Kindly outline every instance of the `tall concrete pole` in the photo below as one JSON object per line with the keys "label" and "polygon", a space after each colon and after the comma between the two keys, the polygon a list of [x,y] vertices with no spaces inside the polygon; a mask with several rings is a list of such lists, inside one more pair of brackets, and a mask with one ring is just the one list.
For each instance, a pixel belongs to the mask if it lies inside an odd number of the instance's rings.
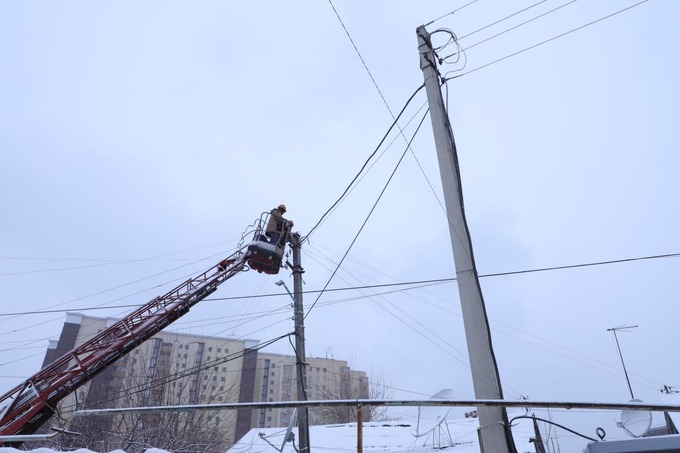
{"label": "tall concrete pole", "polygon": [[[299,233],[292,233],[289,238],[290,243],[293,255],[293,267],[292,265],[293,280],[295,338],[297,381],[297,401],[307,401],[306,388],[307,381],[306,372],[306,361],[304,327],[304,321],[302,281],[302,274],[304,270],[301,265],[301,243]],[[308,407],[298,407],[298,419],[299,449],[300,453],[310,453],[308,411]]]}
{"label": "tall concrete pole", "polygon": [[[457,280],[476,399],[503,399],[502,390],[496,362],[492,347],[490,330],[473,255],[471,241],[465,215],[455,142],[441,93],[438,71],[436,65],[437,59],[431,42],[430,35],[424,27],[420,26],[417,30],[421,67],[424,77],[440,170],[455,264]],[[481,451],[487,453],[515,453],[515,449],[505,409],[497,407],[478,407],[477,411],[480,427]]]}

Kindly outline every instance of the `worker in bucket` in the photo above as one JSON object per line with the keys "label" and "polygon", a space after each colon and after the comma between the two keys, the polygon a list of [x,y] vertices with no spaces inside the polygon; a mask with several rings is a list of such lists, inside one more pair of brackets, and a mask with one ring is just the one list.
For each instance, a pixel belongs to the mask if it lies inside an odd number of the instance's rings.
{"label": "worker in bucket", "polygon": [[[265,231],[266,236],[268,237],[271,244],[277,245],[281,236],[288,233],[294,224],[292,220],[285,219],[282,215],[286,213],[286,207],[284,204],[280,204],[277,208],[271,210],[268,222]],[[286,238],[284,237],[284,243]]]}

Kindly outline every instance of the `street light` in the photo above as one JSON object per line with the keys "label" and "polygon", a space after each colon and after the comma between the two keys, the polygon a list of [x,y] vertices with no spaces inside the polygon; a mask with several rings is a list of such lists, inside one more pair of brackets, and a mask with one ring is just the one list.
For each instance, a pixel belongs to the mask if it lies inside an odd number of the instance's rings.
{"label": "street light", "polygon": [[280,281],[275,282],[275,285],[284,287],[286,291],[293,300],[295,303],[295,298],[288,288],[284,281],[282,280],[278,280]]}
{"label": "street light", "polygon": [[613,332],[617,347],[621,360],[624,372],[628,386],[630,391],[631,397],[633,400],[635,399],[630,381],[628,375],[623,358],[620,346],[618,341],[617,334],[617,330],[629,331],[625,329],[629,329],[639,327],[636,325],[629,326],[620,326],[612,328],[606,329]]}

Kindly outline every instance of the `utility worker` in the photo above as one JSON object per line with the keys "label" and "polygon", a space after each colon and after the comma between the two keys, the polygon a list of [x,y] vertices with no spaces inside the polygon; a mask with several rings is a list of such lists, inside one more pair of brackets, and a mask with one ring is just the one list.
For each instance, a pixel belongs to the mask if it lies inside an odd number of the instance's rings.
{"label": "utility worker", "polygon": [[[284,204],[280,204],[277,208],[271,210],[269,219],[265,231],[266,236],[268,236],[271,244],[277,245],[282,234],[286,234],[294,224],[292,220],[288,220],[282,217],[286,212],[286,207]],[[284,240],[285,242],[285,235]]]}

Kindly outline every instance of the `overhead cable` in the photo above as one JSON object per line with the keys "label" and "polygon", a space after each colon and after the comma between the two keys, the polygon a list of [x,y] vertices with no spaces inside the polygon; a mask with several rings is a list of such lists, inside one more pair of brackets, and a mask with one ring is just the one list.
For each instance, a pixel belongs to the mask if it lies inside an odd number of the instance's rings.
{"label": "overhead cable", "polygon": [[[310,307],[305,315],[304,314],[303,320],[306,318],[317,303],[325,290],[330,283],[361,233],[385,192],[410,147],[410,144],[418,133],[429,111],[429,108],[423,116],[410,140],[391,174],[377,198],[375,202],[358,231],[348,248],[330,277],[312,305]],[[417,93],[424,85],[423,85],[415,92]]]}
{"label": "overhead cable", "polygon": [[464,51],[466,51],[502,35],[534,21],[545,16],[576,2],[577,0],[571,0],[571,1],[556,7],[548,11],[523,22],[503,31],[489,37],[483,40],[469,46],[465,47]]}
{"label": "overhead cable", "polygon": [[493,22],[485,26],[475,30],[469,33],[458,38],[460,40],[461,40],[479,32],[491,27],[508,19],[537,6],[549,0],[542,0],[507,16]]}
{"label": "overhead cable", "polygon": [[[478,278],[485,278],[507,276],[579,268],[599,266],[624,263],[629,262],[680,257],[680,253],[665,254],[645,256],[567,265],[520,270],[486,274],[480,274]],[[413,285],[426,285],[450,282],[456,281],[456,278],[440,278],[432,279],[382,284],[347,287],[325,289],[319,290],[306,290],[301,293],[305,294],[317,294],[323,292],[332,292],[376,288]],[[81,307],[58,310],[46,310],[19,312],[0,313],[0,317],[73,311],[73,312],[82,311],[100,310],[106,308],[122,308],[139,307],[139,304],[121,305],[106,307]],[[229,296],[230,297],[209,298],[203,299],[206,301],[242,300],[243,299],[285,296],[287,293],[279,292],[281,293],[273,293],[257,295]]]}
{"label": "overhead cable", "polygon": [[452,11],[441,16],[425,24],[424,25],[424,26],[428,26],[450,15],[452,15],[456,12],[465,8],[477,2],[479,0],[473,0],[468,3],[456,9],[452,10]]}
{"label": "overhead cable", "polygon": [[636,7],[649,1],[650,0],[643,0],[639,2],[617,11],[608,15],[595,20],[575,28],[543,41],[503,57],[468,71],[462,74],[450,77],[448,80],[462,77],[512,57],[545,44],[592,25],[600,22]]}
{"label": "overhead cable", "polygon": [[368,164],[378,151],[397,123],[397,122],[415,96],[424,86],[424,84],[415,90],[413,94],[409,98],[376,147],[372,153],[364,163],[359,171],[349,184],[342,194],[320,218],[317,222],[301,240],[303,241],[309,238],[318,227],[324,219],[343,199],[362,173]]}

